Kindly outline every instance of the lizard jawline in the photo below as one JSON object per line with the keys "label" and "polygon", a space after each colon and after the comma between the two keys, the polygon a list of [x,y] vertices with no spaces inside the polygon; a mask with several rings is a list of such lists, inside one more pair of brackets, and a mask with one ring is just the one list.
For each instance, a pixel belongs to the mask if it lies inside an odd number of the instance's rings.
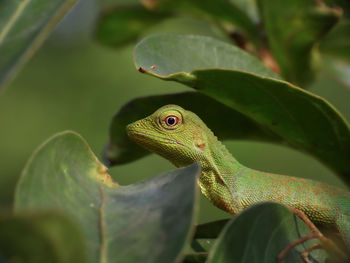
{"label": "lizard jawline", "polygon": [[170,143],[181,145],[184,146],[182,143],[169,139],[161,137],[160,137],[153,135],[143,132],[137,131],[133,131],[132,133],[143,136],[144,137],[154,138],[163,141],[161,142]]}

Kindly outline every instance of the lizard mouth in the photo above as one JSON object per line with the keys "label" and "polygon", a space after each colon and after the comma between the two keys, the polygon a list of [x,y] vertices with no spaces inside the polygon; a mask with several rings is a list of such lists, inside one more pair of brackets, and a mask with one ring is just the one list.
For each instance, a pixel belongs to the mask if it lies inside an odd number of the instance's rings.
{"label": "lizard mouth", "polygon": [[141,138],[154,139],[160,142],[170,144],[175,144],[184,146],[183,144],[177,141],[170,139],[162,137],[157,136],[146,132],[137,131],[129,129],[128,128],[127,132],[129,136],[130,137],[142,143],[142,141],[139,141]]}

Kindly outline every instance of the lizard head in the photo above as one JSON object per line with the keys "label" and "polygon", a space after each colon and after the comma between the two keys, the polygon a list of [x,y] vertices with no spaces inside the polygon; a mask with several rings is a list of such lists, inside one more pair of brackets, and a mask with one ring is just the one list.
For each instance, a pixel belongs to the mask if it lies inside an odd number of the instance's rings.
{"label": "lizard head", "polygon": [[145,118],[132,123],[127,126],[127,132],[130,138],[143,147],[162,156],[172,162],[175,166],[180,167],[188,165],[194,162],[205,162],[208,151],[206,126],[197,115],[176,105],[167,105],[162,107],[149,116]]}

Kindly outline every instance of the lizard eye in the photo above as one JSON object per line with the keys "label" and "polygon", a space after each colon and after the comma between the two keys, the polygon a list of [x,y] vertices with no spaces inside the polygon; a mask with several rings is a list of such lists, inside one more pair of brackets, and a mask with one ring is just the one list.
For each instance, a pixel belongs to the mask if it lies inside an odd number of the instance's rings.
{"label": "lizard eye", "polygon": [[167,126],[172,127],[178,124],[179,120],[180,119],[176,116],[172,115],[168,116],[167,116],[164,121],[164,122]]}

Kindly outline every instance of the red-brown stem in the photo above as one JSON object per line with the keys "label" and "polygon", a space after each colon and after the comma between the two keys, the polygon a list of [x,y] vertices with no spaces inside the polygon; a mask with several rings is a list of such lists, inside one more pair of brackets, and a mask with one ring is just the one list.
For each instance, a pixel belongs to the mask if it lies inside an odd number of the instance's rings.
{"label": "red-brown stem", "polygon": [[303,243],[308,240],[315,238],[318,238],[316,233],[312,233],[299,239],[289,244],[278,256],[278,261],[279,263],[283,263],[284,262],[283,260],[286,255],[296,246]]}
{"label": "red-brown stem", "polygon": [[322,246],[320,244],[316,243],[317,244],[314,244],[310,247],[306,249],[306,250],[301,253],[301,256],[304,261],[304,262],[308,263],[310,262],[308,258],[310,252],[317,249],[322,249]]}
{"label": "red-brown stem", "polygon": [[274,72],[277,74],[279,74],[281,73],[280,68],[277,62],[269,50],[265,48],[261,48],[259,51],[259,55],[261,59],[261,60],[265,66],[269,68]]}

